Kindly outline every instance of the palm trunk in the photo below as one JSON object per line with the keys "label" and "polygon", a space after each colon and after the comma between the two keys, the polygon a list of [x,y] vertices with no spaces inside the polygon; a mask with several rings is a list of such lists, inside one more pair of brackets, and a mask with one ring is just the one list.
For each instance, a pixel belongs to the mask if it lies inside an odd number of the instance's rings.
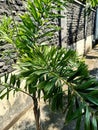
{"label": "palm trunk", "polygon": [[40,121],[40,108],[38,106],[38,102],[36,96],[35,96],[31,99],[33,99],[33,103],[34,105],[33,109],[35,118],[36,126],[36,130],[41,130]]}

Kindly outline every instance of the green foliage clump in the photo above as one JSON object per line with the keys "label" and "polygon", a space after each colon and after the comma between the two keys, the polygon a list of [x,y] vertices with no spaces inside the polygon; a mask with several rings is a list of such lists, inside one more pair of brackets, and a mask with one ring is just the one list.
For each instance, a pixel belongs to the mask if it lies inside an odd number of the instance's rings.
{"label": "green foliage clump", "polygon": [[20,87],[20,83],[23,79],[26,81],[26,85],[24,87],[26,91],[26,95],[27,94],[32,97],[36,95],[37,99],[41,99],[39,98],[42,97],[42,93],[43,93],[43,97],[46,102],[49,102],[50,106],[51,107],[53,111],[59,111],[57,110],[64,111],[66,114],[66,121],[64,121],[68,124],[73,120],[77,119],[77,124],[76,126],[77,130],[80,128],[81,123],[79,123],[82,119],[83,118],[84,118],[85,128],[85,130],[90,130],[90,126],[96,130],[97,130],[97,122],[98,114],[97,116],[98,110],[97,112],[98,104],[98,81],[95,80],[97,79],[92,79],[89,74],[87,67],[84,62],[79,59],[74,51],[70,50],[65,50],[64,48],[60,49],[56,47],[41,46],[33,45],[30,52],[31,57],[25,54],[20,58],[17,64],[19,69],[19,74],[17,75],[11,75],[10,82],[9,84],[7,81],[8,78],[5,75],[5,80],[6,82],[4,90],[4,92],[6,88],[6,92],[1,95],[2,99],[6,94],[9,95],[9,92],[14,90],[15,91],[19,91],[23,92],[22,88]]}

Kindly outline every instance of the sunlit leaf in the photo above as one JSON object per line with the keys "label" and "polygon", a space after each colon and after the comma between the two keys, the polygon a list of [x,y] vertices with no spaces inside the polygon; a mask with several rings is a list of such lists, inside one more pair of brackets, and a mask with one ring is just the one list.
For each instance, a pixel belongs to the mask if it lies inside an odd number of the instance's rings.
{"label": "sunlit leaf", "polygon": [[90,130],[90,118],[91,114],[87,106],[86,108],[85,121],[85,130]]}
{"label": "sunlit leaf", "polygon": [[92,117],[92,130],[97,130],[98,129],[97,124],[98,123],[94,114]]}

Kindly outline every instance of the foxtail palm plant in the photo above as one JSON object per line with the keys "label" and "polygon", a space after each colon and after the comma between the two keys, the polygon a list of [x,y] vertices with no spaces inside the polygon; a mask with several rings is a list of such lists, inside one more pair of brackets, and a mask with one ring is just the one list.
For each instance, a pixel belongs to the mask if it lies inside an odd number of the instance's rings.
{"label": "foxtail palm plant", "polygon": [[[0,93],[0,97],[1,99],[5,96],[9,97],[11,91],[17,92],[18,91],[22,92],[28,95],[33,99],[34,109],[33,107],[36,123],[36,129],[41,130],[39,119],[40,114],[39,113],[40,111],[38,105],[38,98],[39,100],[43,92],[43,99],[48,102],[54,112],[55,111],[60,110],[65,113],[65,123],[69,123],[73,120],[77,119],[76,130],[80,130],[82,116],[85,124],[84,127],[85,130],[97,130],[98,109],[98,82],[94,79],[90,77],[88,69],[83,60],[80,60],[75,51],[57,47],[58,46],[41,45],[46,44],[51,41],[60,28],[56,22],[58,18],[64,17],[57,12],[63,9],[63,6],[61,6],[66,4],[66,1],[56,0],[28,0],[27,13],[20,16],[22,22],[15,25],[12,18],[6,18],[1,22],[0,27],[0,40],[1,40],[13,43],[15,46],[19,55],[17,63],[18,68],[19,72],[18,74],[5,75],[5,81],[0,83],[4,86]],[[23,90],[20,86],[22,78],[26,81],[26,83]],[[68,102],[65,104],[65,100]],[[8,19],[10,21],[7,23]]]}

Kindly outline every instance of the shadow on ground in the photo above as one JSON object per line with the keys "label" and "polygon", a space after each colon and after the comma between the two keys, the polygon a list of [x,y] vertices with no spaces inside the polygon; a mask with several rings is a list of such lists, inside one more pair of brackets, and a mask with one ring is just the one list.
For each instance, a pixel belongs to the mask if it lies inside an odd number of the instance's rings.
{"label": "shadow on ground", "polygon": [[[60,112],[53,112],[49,109],[49,105],[45,105],[43,108],[43,112],[44,112],[46,116],[45,120],[42,120],[41,122],[42,130],[75,130],[75,125],[76,121],[71,122],[70,125],[66,126],[64,125],[65,117],[64,119],[64,114],[63,114]],[[35,124],[34,120],[32,124],[31,120],[28,120],[26,119],[24,120],[20,123],[18,124],[20,125],[16,126],[16,129],[14,126],[13,130],[36,130],[35,128]],[[81,123],[82,125],[80,130],[84,130],[83,125],[83,123]]]}
{"label": "shadow on ground", "polygon": [[93,56],[89,55],[91,56],[86,56],[86,59],[98,59],[98,56]]}
{"label": "shadow on ground", "polygon": [[95,69],[90,70],[90,75],[91,75],[96,78],[98,79],[98,68],[93,68]]}

